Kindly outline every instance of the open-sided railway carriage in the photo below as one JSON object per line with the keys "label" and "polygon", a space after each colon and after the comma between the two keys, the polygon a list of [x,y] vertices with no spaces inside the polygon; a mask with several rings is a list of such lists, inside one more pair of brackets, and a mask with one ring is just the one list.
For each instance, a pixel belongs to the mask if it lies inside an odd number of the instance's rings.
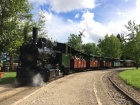
{"label": "open-sided railway carriage", "polygon": [[121,67],[120,59],[114,58],[112,60],[112,67],[117,68],[117,67]]}
{"label": "open-sided railway carriage", "polygon": [[105,64],[105,68],[111,68],[112,66],[112,62],[110,57],[104,57]]}
{"label": "open-sided railway carriage", "polygon": [[88,55],[87,64],[86,62],[87,65],[88,70],[89,69],[93,69],[91,70],[95,69],[99,69],[100,67],[100,63],[99,58],[101,57],[94,55]]}
{"label": "open-sided railway carriage", "polygon": [[86,59],[87,61],[87,57],[88,55],[79,51],[75,50],[76,49],[71,48],[71,53],[72,55],[70,61],[71,61],[70,64],[71,65],[70,68],[71,69],[75,72],[78,71],[85,71],[87,67],[86,61],[87,63]]}
{"label": "open-sided railway carriage", "polygon": [[134,65],[135,65],[133,60],[124,60],[124,67],[134,67]]}

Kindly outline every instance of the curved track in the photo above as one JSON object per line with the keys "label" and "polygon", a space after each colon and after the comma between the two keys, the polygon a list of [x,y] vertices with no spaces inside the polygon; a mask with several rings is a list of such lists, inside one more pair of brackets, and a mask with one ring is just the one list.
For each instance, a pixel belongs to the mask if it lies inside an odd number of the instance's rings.
{"label": "curved track", "polygon": [[121,93],[130,101],[132,101],[130,102],[134,105],[140,105],[140,102],[139,102],[131,96],[128,94],[126,93],[128,92],[126,92],[121,88],[113,81],[111,77],[109,77],[109,81],[111,82],[115,89],[117,89],[117,91]]}
{"label": "curved track", "polygon": [[120,71],[121,70],[117,71],[119,70],[115,71],[113,71],[109,73],[104,75],[103,77],[103,81],[104,85],[105,86],[107,91],[109,95],[115,103],[117,105],[140,105],[140,103],[139,96],[140,96],[139,92],[130,86],[128,85],[122,80],[118,77],[118,75]]}

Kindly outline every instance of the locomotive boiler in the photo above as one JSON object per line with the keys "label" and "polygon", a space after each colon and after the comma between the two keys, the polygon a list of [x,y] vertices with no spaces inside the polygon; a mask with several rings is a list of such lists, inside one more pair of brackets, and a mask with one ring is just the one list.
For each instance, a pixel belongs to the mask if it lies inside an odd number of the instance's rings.
{"label": "locomotive boiler", "polygon": [[42,81],[46,82],[47,81],[50,79],[55,78],[62,75],[59,69],[58,70],[58,66],[55,61],[56,61],[56,54],[54,50],[53,51],[54,44],[49,40],[45,38],[38,38],[38,32],[37,28],[33,28],[33,40],[29,43],[23,43],[23,44],[20,48],[20,56],[19,58],[20,64],[16,71],[17,72],[16,79],[16,83],[19,83],[17,84],[22,85],[33,84],[36,80],[37,75],[39,75],[39,78],[37,78],[38,83],[40,83]]}

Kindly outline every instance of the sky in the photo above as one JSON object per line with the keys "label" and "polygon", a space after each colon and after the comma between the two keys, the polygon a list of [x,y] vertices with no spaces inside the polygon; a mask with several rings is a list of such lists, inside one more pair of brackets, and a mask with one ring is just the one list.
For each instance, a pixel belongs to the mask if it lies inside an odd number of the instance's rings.
{"label": "sky", "polygon": [[128,25],[127,24],[129,20],[134,20],[136,24],[140,24],[140,0],[29,0],[33,5],[34,6],[34,10],[32,11],[35,15],[40,12],[43,12],[46,20],[45,26],[44,26],[48,33],[48,37],[51,38],[56,41],[64,43],[68,41],[68,36],[69,38],[70,34],[74,34],[78,35],[80,30],[81,32],[85,30],[83,33],[85,37],[82,37],[82,39],[83,43],[87,43],[91,42],[98,43],[98,39],[103,39],[106,34],[110,34],[108,35],[115,34],[113,35],[122,34],[126,35],[129,33],[124,25]]}

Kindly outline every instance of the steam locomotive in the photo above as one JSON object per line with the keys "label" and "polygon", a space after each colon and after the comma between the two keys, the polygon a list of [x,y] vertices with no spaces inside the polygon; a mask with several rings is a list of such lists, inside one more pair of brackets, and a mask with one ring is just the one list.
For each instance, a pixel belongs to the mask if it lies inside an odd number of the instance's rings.
{"label": "steam locomotive", "polygon": [[45,38],[36,38],[38,37],[38,33],[37,28],[33,28],[33,39],[31,43],[24,43],[20,48],[20,58],[19,56],[20,65],[17,69],[16,71],[17,73],[16,78],[16,82],[21,85],[25,85],[29,83],[33,83],[33,78],[38,74],[39,74],[41,79],[46,82],[47,81],[52,78],[56,78],[57,76],[61,76],[62,74],[58,68],[58,66],[55,61],[56,61],[55,58],[56,54],[53,48],[55,45],[55,43],[53,43]]}
{"label": "steam locomotive", "polygon": [[45,38],[38,38],[38,33],[37,28],[33,28],[33,40],[29,43],[23,43],[23,44],[20,48],[20,56],[19,58],[20,64],[16,71],[17,71],[16,80],[16,82],[20,85],[25,85],[34,83],[34,78],[39,75],[40,78],[38,78],[36,79],[40,82],[42,81],[46,82],[52,79],[58,78],[68,74],[71,72],[84,71],[94,69],[101,69],[119,67],[130,67],[134,66],[134,62],[131,60],[121,60],[108,57],[105,57],[87,54],[78,51],[64,43],[54,42],[51,41]]}

